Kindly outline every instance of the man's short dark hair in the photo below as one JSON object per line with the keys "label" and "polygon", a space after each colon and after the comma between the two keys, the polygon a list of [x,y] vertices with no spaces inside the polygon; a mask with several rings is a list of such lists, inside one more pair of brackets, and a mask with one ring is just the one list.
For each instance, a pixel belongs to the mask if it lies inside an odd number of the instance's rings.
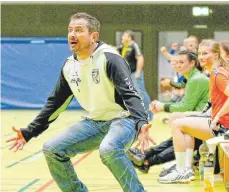
{"label": "man's short dark hair", "polygon": [[77,13],[73,15],[70,17],[70,21],[76,19],[84,19],[88,22],[87,26],[89,30],[89,32],[99,32],[100,30],[100,22],[94,17],[88,14],[83,12],[78,12],[80,13]]}

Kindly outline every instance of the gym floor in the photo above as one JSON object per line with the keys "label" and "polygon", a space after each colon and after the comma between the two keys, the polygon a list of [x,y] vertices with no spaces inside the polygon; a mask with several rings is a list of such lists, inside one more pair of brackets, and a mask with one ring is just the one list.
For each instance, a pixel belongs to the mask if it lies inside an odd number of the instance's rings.
{"label": "gym floor", "polygon": [[[1,187],[0,191],[15,192],[58,192],[60,191],[50,175],[47,165],[42,152],[42,147],[44,142],[75,122],[79,121],[81,116],[85,112],[81,111],[68,110],[62,114],[60,116],[55,122],[51,124],[50,128],[37,138],[32,139],[28,144],[26,144],[23,150],[16,153],[8,150],[10,144],[4,141],[14,135],[11,128],[13,124],[17,128],[24,127],[35,118],[39,111],[33,110],[6,110],[1,112],[1,163]],[[106,167],[102,164],[97,150],[89,153],[78,155],[72,159],[74,166],[78,176],[82,181],[88,187],[89,191],[104,192],[121,192],[122,190],[113,176]],[[175,192],[203,192],[203,186],[199,181],[197,170],[196,173],[196,180],[188,184],[161,184],[157,182],[158,175],[164,165],[152,166],[148,174],[138,173],[139,178],[148,192],[168,191]],[[158,144],[171,136],[168,125],[162,123],[160,119],[167,114],[161,113],[162,114],[157,114],[152,122],[152,128],[149,133]],[[215,176],[215,192],[226,192],[224,185],[220,176]]]}

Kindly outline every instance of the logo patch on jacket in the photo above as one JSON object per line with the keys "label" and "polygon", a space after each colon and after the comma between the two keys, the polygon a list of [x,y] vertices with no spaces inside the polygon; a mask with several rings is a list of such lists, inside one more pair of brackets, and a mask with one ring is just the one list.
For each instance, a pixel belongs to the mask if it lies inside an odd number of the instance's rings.
{"label": "logo patch on jacket", "polygon": [[81,81],[80,76],[79,78],[78,72],[75,72],[75,74],[73,73],[70,78],[72,80],[70,82],[77,85],[78,89],[79,93],[80,92],[79,88],[79,84]]}
{"label": "logo patch on jacket", "polygon": [[92,78],[94,82],[94,83],[98,84],[100,82],[99,69],[93,69],[92,74]]}

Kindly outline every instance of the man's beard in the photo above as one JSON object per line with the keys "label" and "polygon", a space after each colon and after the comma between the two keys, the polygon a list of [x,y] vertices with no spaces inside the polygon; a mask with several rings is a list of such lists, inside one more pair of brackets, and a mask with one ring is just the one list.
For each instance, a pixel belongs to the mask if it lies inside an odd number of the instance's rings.
{"label": "man's beard", "polygon": [[84,50],[88,50],[92,44],[93,43],[88,43],[88,44],[83,46],[83,47],[76,48],[74,51],[76,53],[80,53],[84,51]]}

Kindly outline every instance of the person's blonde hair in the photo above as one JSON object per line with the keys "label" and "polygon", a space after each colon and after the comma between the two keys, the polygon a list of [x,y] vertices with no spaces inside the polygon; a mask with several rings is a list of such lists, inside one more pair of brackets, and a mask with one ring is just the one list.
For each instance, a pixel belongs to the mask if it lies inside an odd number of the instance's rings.
{"label": "person's blonde hair", "polygon": [[218,56],[218,62],[219,60],[218,64],[219,62],[218,66],[220,67],[222,67],[226,70],[229,71],[229,65],[227,61],[221,57],[220,51],[220,47],[221,47],[220,43],[213,40],[208,39],[206,40],[202,40],[200,44],[199,43],[199,47],[202,46],[206,46],[210,48],[212,52],[217,54]]}
{"label": "person's blonde hair", "polygon": [[220,41],[220,44],[223,50],[226,52],[227,56],[229,56],[229,41]]}
{"label": "person's blonde hair", "polygon": [[222,67],[229,72],[229,60],[226,60],[222,58],[220,58],[219,61],[219,65],[217,66]]}

